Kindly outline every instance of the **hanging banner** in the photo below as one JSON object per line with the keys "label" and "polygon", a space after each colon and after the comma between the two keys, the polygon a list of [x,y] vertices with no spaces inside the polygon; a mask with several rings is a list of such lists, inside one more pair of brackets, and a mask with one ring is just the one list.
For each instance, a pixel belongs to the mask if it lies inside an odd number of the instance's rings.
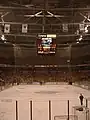
{"label": "hanging banner", "polygon": [[10,33],[10,24],[5,24],[4,29],[4,33]]}
{"label": "hanging banner", "polygon": [[26,24],[22,24],[22,33],[27,33],[28,29],[28,25]]}
{"label": "hanging banner", "polygon": [[64,24],[62,25],[63,29],[63,32],[68,32],[68,24]]}
{"label": "hanging banner", "polygon": [[84,24],[79,24],[79,27],[80,31],[84,31]]}

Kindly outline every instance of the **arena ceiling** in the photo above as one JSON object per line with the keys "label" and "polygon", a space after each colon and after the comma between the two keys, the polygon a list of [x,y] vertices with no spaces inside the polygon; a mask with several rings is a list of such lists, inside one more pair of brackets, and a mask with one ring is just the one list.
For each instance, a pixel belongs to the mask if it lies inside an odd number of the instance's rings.
{"label": "arena ceiling", "polygon": [[[14,1],[8,0],[2,0],[4,1],[0,1],[0,18],[1,16],[0,23],[0,29],[1,27],[0,34],[1,36],[4,35],[6,39],[8,44],[17,44],[17,47],[12,51],[16,50],[18,52],[14,53],[18,56],[13,60],[18,64],[24,64],[25,59],[26,61],[25,65],[26,64],[35,64],[35,60],[37,59],[37,65],[38,64],[55,64],[59,64],[59,60],[61,60],[60,64],[67,64],[67,59],[73,59],[72,64],[86,64],[90,63],[90,28],[89,24],[90,20],[90,1],[88,0],[60,0],[46,0],[48,1],[42,0],[12,0]],[[44,33],[57,34],[57,41],[56,39],[57,47],[57,52],[56,57],[53,57],[49,56],[46,61],[46,58],[42,59],[42,57],[38,56],[38,58],[37,58],[36,51],[36,42],[38,33]],[[7,54],[0,53],[1,57],[1,61],[2,61],[5,56],[7,60],[4,64],[8,63],[8,57],[13,58],[9,56],[13,54],[14,54],[10,49],[6,50],[4,49],[3,53]],[[21,30],[22,32],[21,26],[23,24],[27,24],[29,25],[28,29],[28,33],[22,34]],[[88,33],[84,31],[80,31],[79,26],[79,25],[84,22],[85,27],[88,25],[87,29]],[[10,24],[10,33],[4,33],[4,30],[5,24]],[[68,24],[68,32],[64,32],[62,25],[64,24]],[[5,48],[6,45],[0,48],[0,49]],[[72,46],[71,51],[70,50],[70,45]],[[53,59],[53,61],[52,62],[49,60]],[[6,53],[7,50],[8,54]],[[71,54],[72,56],[69,55]],[[30,61],[31,63],[28,62]]]}
{"label": "arena ceiling", "polygon": [[68,1],[64,0],[47,0],[43,1],[45,0],[2,0],[4,1],[0,1],[0,4],[7,5],[20,5],[18,4],[25,5],[30,4],[34,5],[38,4],[36,5],[40,4],[38,5],[43,4],[45,3],[43,2],[48,1],[48,4],[55,4],[59,6],[60,7],[66,7],[64,6],[68,7],[72,5],[76,7],[84,7],[90,4],[90,1],[88,0],[66,0]]}

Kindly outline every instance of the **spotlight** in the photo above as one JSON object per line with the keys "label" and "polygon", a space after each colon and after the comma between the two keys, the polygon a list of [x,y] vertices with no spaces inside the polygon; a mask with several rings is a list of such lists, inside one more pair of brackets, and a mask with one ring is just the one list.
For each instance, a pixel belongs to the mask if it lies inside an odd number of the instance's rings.
{"label": "spotlight", "polygon": [[6,39],[4,35],[2,35],[1,38],[1,40],[5,41]]}
{"label": "spotlight", "polygon": [[79,42],[80,41],[75,42],[78,44]]}

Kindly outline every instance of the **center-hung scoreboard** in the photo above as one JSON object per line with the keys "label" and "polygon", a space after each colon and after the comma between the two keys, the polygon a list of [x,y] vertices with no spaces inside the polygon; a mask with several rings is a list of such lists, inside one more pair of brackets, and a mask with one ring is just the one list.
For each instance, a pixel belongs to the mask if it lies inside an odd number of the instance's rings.
{"label": "center-hung scoreboard", "polygon": [[37,53],[40,54],[55,54],[56,52],[56,34],[38,34],[37,43]]}

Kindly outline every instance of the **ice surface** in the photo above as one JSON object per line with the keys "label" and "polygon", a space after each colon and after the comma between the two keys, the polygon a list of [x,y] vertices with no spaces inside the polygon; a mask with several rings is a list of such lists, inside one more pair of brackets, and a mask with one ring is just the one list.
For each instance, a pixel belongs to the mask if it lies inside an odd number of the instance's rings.
{"label": "ice surface", "polygon": [[[33,102],[33,120],[49,120],[48,113],[49,112],[48,109],[49,100],[51,100],[51,114],[52,120],[54,120],[54,116],[65,115],[67,115],[67,100],[70,100],[70,114],[74,114],[73,107],[74,106],[80,106],[79,98],[79,94],[82,93],[84,96],[84,98],[90,98],[90,91],[77,87],[69,85],[61,84],[63,85],[41,85],[43,86],[37,85],[23,85],[15,86],[11,88],[5,90],[1,92],[0,93],[0,120],[16,120],[15,114],[16,108],[15,109],[16,99],[18,102],[18,111],[19,119],[17,120],[30,120],[30,100],[34,101]],[[85,117],[85,112],[78,112],[78,110],[75,114],[78,114],[80,120],[82,117],[82,115],[84,115],[83,118]],[[88,104],[89,108],[90,106],[90,101]],[[85,99],[84,101],[84,106],[85,104]]]}

